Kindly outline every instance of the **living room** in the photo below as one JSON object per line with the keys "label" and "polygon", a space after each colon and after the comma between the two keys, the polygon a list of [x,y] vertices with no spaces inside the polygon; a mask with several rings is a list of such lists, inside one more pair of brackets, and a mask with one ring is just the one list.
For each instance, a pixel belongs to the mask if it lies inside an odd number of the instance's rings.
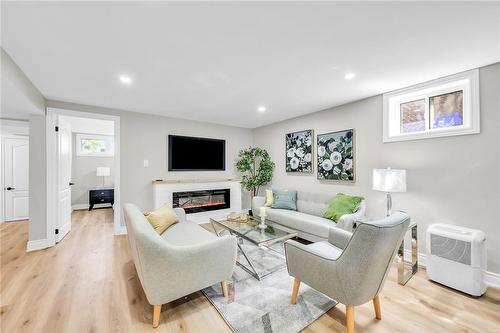
{"label": "living room", "polygon": [[[6,219],[8,209],[15,212],[16,172],[2,173],[1,274],[1,332],[151,331],[162,332],[500,332],[500,114],[500,4],[493,2],[74,2],[3,2],[2,7],[2,169],[23,163],[29,178],[29,202],[20,218]],[[61,125],[71,116],[75,128],[92,118],[111,123],[114,131],[80,130],[114,139],[113,163],[91,162],[92,185],[72,190],[73,202],[60,199],[65,165]],[[114,201],[88,211],[87,188],[94,186],[99,189],[114,188]],[[11,140],[29,141],[29,158],[16,160],[8,151]],[[71,230],[60,228],[64,213],[72,217]],[[70,139],[76,154],[80,140],[74,133]]]}

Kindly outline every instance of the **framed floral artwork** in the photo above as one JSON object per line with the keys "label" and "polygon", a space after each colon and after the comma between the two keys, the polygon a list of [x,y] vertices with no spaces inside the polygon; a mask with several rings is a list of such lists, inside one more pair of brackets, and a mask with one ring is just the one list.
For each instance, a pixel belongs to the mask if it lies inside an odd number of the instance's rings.
{"label": "framed floral artwork", "polygon": [[355,156],[354,152],[355,148],[355,140],[354,129],[350,129],[341,131],[317,135],[317,164],[318,162],[317,179],[322,180],[355,181]]}
{"label": "framed floral artwork", "polygon": [[286,172],[290,172],[313,173],[313,130],[305,130],[302,131],[291,133],[285,135],[286,151]]}

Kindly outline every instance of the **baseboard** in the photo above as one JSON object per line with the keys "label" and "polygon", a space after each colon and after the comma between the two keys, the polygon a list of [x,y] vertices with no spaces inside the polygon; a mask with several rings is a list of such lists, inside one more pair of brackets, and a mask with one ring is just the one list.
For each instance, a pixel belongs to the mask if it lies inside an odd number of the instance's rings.
{"label": "baseboard", "polygon": [[[487,286],[496,288],[500,288],[500,274],[495,273],[488,271],[484,271],[484,282]],[[421,267],[426,268],[427,264],[426,254],[422,253],[418,253],[418,265]],[[406,261],[410,261],[411,259],[411,250],[405,248],[404,252],[404,256]]]}
{"label": "baseboard", "polygon": [[[427,263],[426,256],[427,255],[419,252],[418,255],[417,259],[418,261],[418,266],[423,267],[425,268]],[[405,261],[411,261],[411,250],[407,249],[404,250],[404,255]]]}
{"label": "baseboard", "polygon": [[114,235],[123,235],[127,234],[127,231],[126,226],[120,226],[117,228],[115,227],[114,231]]}
{"label": "baseboard", "polygon": [[29,252],[44,249],[50,247],[51,245],[48,239],[39,239],[41,240],[28,241],[27,243],[27,247],[26,251]]}
{"label": "baseboard", "polygon": [[485,284],[490,287],[500,288],[500,274],[495,273],[487,271],[485,273]]}
{"label": "baseboard", "polygon": [[[72,205],[72,210],[88,210],[89,208],[89,204],[76,204]],[[93,208],[114,208],[108,204],[95,204]]]}

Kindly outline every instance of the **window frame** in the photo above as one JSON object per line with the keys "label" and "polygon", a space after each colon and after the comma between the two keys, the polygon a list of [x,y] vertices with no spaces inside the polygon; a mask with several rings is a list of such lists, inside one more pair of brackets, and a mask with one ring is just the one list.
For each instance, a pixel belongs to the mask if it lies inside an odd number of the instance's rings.
{"label": "window frame", "polygon": [[[103,157],[114,157],[114,136],[112,135],[84,134],[86,133],[76,133],[76,156]],[[111,152],[93,153],[87,153],[82,151],[81,146],[81,139],[86,139],[103,140],[109,142],[111,147]]]}
{"label": "window frame", "polygon": [[[475,134],[480,133],[480,113],[479,90],[479,69],[464,72],[401,89],[389,93],[383,94],[383,142],[392,142],[423,139],[449,136]],[[463,124],[459,126],[446,127],[440,128],[431,128],[431,122],[430,99],[440,95],[452,93],[458,91],[463,91]],[[422,99],[425,101],[425,131],[401,133],[401,114],[400,110],[401,104]]]}

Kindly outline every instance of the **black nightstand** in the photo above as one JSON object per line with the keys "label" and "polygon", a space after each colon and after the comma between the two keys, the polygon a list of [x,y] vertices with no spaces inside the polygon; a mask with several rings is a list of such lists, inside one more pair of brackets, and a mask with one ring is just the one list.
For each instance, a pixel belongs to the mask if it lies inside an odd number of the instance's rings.
{"label": "black nightstand", "polygon": [[100,204],[109,203],[112,207],[114,204],[114,189],[112,188],[96,188],[92,189],[89,189],[89,211],[92,210],[94,205],[96,204]]}

